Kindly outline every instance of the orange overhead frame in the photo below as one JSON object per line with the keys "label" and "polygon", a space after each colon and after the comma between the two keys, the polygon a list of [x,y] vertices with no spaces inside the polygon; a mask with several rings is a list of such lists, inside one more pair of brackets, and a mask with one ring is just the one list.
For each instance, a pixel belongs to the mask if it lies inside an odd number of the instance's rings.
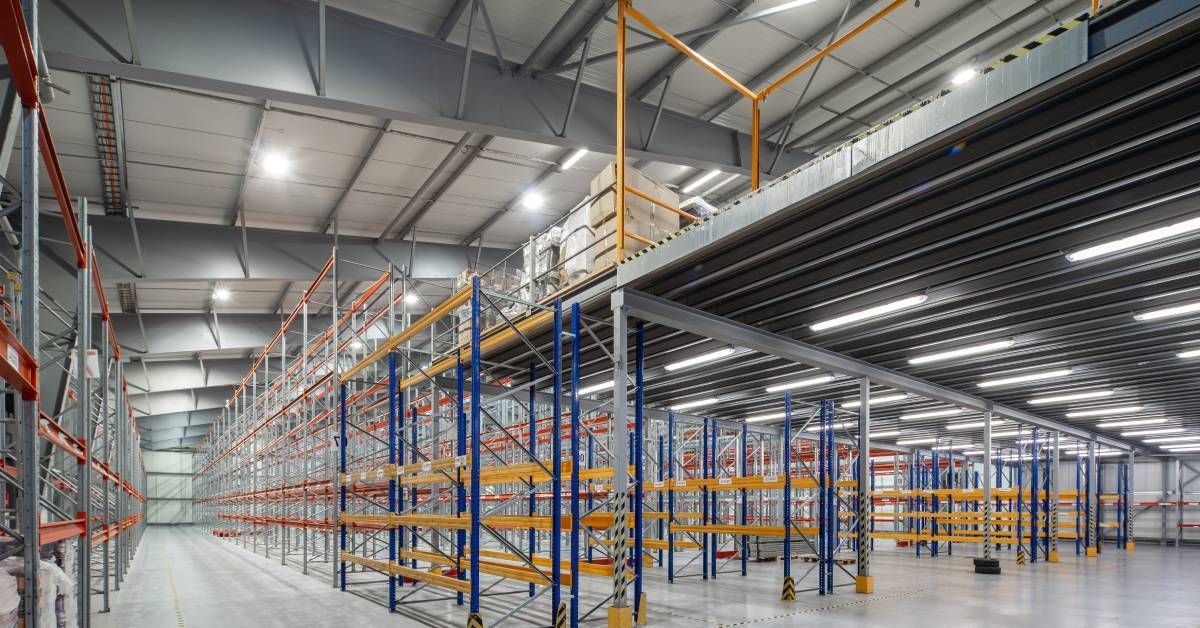
{"label": "orange overhead frame", "polygon": [[[624,183],[626,118],[626,16],[631,17],[684,55],[690,58],[752,102],[751,187],[756,190],[760,185],[761,126],[760,115],[761,102],[770,94],[897,9],[910,0],[895,0],[873,16],[806,60],[779,79],[757,92],[739,82],[695,50],[656,24],[648,17],[632,6],[632,0],[619,0],[617,4],[617,49],[616,53],[617,75],[617,168],[615,189],[629,192],[694,220],[695,217],[662,204]],[[624,194],[618,194],[616,200],[616,260],[619,264],[625,259],[624,242],[626,238],[648,243],[645,239],[626,232],[624,228]],[[1093,15],[1098,8],[1099,0],[1093,0]]]}

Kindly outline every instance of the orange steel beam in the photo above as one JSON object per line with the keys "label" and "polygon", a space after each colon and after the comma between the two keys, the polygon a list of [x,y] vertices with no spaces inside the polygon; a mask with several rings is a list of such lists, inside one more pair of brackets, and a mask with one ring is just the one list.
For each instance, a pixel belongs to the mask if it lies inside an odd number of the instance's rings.
{"label": "orange steel beam", "polygon": [[[760,98],[756,95],[752,100],[752,124],[751,161],[751,183],[752,189],[757,190],[760,185],[760,147],[761,143],[760,112]],[[781,145],[777,150],[783,150]]]}
{"label": "orange steel beam", "polygon": [[664,30],[643,14],[630,5],[624,9],[628,15],[645,26],[652,32],[657,35],[673,47],[696,62],[747,98],[754,100],[757,96],[754,91],[743,85],[731,76],[674,36]]}
{"label": "orange steel beam", "polygon": [[842,46],[904,4],[910,0],[894,0],[889,5],[805,61],[776,81],[760,91],[757,95],[761,100]]}
{"label": "orange steel beam", "polygon": [[631,8],[631,0],[617,0],[617,30],[616,91],[617,106],[616,111],[616,161],[615,184],[614,188],[616,220],[615,236],[615,264],[621,264],[624,260],[625,226],[624,222],[625,204],[625,196],[623,192],[625,188],[626,146],[626,32],[627,28],[626,14]]}
{"label": "orange steel beam", "polygon": [[642,243],[648,246],[654,244],[654,242],[641,236],[626,231],[625,236],[629,238]]}
{"label": "orange steel beam", "polygon": [[692,215],[651,196],[640,190],[631,186],[626,186],[625,191],[639,197],[653,204],[669,211],[689,220],[694,221],[698,218]]}

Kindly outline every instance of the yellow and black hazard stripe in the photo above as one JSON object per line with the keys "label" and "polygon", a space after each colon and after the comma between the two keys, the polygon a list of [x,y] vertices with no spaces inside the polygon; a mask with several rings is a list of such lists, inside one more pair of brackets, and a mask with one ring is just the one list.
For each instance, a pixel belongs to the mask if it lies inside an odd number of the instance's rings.
{"label": "yellow and black hazard stripe", "polygon": [[790,576],[785,578],[781,597],[781,601],[795,601],[796,597],[796,591],[794,579]]}
{"label": "yellow and black hazard stripe", "polygon": [[467,624],[466,623],[467,628],[483,628],[484,624],[481,614],[477,612],[473,612],[469,614]]}
{"label": "yellow and black hazard stripe", "polygon": [[565,603],[560,602],[556,610],[554,624],[555,628],[565,628],[567,625],[567,607]]}

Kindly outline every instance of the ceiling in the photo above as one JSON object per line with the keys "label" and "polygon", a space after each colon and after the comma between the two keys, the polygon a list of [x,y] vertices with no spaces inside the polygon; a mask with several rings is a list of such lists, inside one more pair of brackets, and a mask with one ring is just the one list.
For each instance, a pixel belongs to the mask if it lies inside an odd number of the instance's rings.
{"label": "ceiling", "polygon": [[[295,15],[315,14],[314,3],[265,0],[211,9],[212,21],[247,14],[245,29],[262,28],[263,39],[236,37],[206,19],[182,20],[191,3],[165,2],[134,6],[138,25],[131,41],[123,14],[78,0],[47,4],[41,28],[56,90],[47,112],[71,192],[88,198],[97,228],[129,223],[127,235],[97,236],[100,249],[124,247],[139,233],[175,234],[164,239],[141,238],[140,247],[167,246],[202,226],[236,244],[244,225],[251,251],[281,231],[388,244],[405,239],[425,243],[461,248],[459,266],[472,263],[472,245],[511,250],[587,197],[590,180],[613,156],[595,149],[565,172],[558,167],[574,150],[572,134],[536,133],[455,122],[451,111],[432,124],[367,113],[344,96],[322,101],[309,85],[260,97],[238,87],[246,63],[296,63],[296,51],[271,44],[291,27],[305,55],[310,55],[314,23],[281,25]],[[127,251],[102,258],[108,297],[129,296],[118,327],[130,361],[127,374],[143,373],[134,402],[146,444],[153,448],[192,447],[232,390],[233,374],[271,336],[271,320],[290,310],[313,273],[302,268],[292,276],[204,274],[216,262],[200,256],[190,261],[195,272],[165,276]],[[764,129],[782,129],[795,111],[786,139],[768,136],[772,143],[792,146],[774,174],[941,89],[959,68],[981,65],[1086,9],[1089,1],[925,0],[899,8],[762,103]],[[607,0],[491,0],[484,5],[509,77],[521,84],[570,87],[587,38],[589,57],[604,56],[615,48],[615,14]],[[883,0],[816,0],[769,16],[687,40],[717,65],[751,88],[761,87],[885,7]],[[676,145],[672,124],[685,122],[749,132],[750,110],[728,87],[664,45],[629,54],[629,88],[651,113],[662,98],[669,123],[657,137],[663,152]],[[395,40],[412,40],[462,57],[471,17],[459,0],[330,0],[330,64],[344,63],[352,50],[334,45],[340,33],[362,27]],[[635,5],[669,32],[680,33],[784,5],[783,0],[639,0]],[[100,118],[115,117],[123,188],[120,206],[106,207]],[[642,158],[637,167],[670,186],[683,187],[708,171],[684,154],[677,160]],[[470,34],[475,52],[472,81],[485,81],[481,63],[496,75],[495,45],[482,14]],[[213,74],[204,83],[157,59],[176,45],[181,51],[202,50]],[[595,97],[615,88],[615,63],[603,58],[585,64],[582,93]],[[749,186],[743,169],[696,190],[716,205],[737,197]],[[836,344],[886,360],[898,350],[877,339],[854,336]],[[418,63],[390,62],[381,80],[424,80]],[[420,289],[433,302],[448,291],[454,272],[431,273]],[[612,121],[581,107],[570,129]],[[102,65],[112,82],[98,89],[87,80],[88,68]],[[193,330],[156,345],[153,330]],[[187,24],[188,42],[159,26]],[[635,27],[628,40],[632,47],[650,40]],[[521,202],[532,189],[544,199],[539,207]],[[232,299],[214,303],[214,288],[229,288]],[[338,89],[347,72],[331,72],[330,89]],[[348,295],[365,282],[354,278],[340,287]],[[286,161],[286,172],[270,171],[276,158]],[[115,112],[97,111],[109,97]],[[251,45],[254,53],[225,59]]]}

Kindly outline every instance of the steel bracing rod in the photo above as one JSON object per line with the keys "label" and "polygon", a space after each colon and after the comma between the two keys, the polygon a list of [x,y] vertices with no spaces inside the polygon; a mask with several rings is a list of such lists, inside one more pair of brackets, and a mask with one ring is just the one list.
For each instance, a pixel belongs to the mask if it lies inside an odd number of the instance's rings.
{"label": "steel bracing rod", "polygon": [[612,308],[625,307],[630,315],[674,329],[680,330],[787,360],[852,376],[869,378],[873,382],[976,411],[990,411],[1015,420],[1047,429],[1055,429],[1082,439],[1095,439],[1101,443],[1124,450],[1132,449],[1130,444],[1099,435],[1018,409],[996,404],[988,400],[812,345],[628,288],[621,288],[611,295]]}
{"label": "steel bracing rod", "polygon": [[[653,74],[630,92],[630,98],[634,100],[643,100],[648,96],[660,85],[664,85],[662,93],[666,93],[668,86],[663,84],[668,83],[674,72],[688,60],[688,56],[680,52],[676,52],[670,60],[655,70]],[[727,23],[736,20],[738,16],[752,4],[754,0],[738,0],[727,5],[726,10],[720,19],[709,26],[717,28],[697,36],[690,41],[685,42],[692,50],[699,51],[721,33],[722,29],[732,25]],[[586,49],[581,57],[586,58],[587,54]]]}
{"label": "steel bracing rod", "polygon": [[462,73],[460,81],[459,91],[455,117],[460,120],[464,117],[467,101],[470,68],[474,51],[473,42],[474,21],[478,10],[478,0],[469,0],[467,31]]}

